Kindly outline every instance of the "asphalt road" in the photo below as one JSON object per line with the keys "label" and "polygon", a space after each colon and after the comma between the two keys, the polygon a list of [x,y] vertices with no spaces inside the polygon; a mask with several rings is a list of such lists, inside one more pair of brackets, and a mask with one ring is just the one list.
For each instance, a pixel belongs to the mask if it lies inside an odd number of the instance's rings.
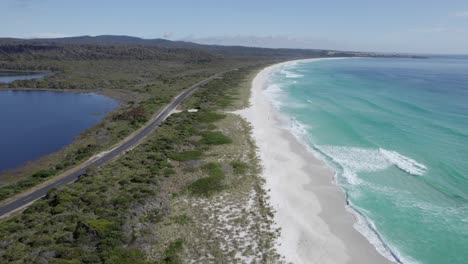
{"label": "asphalt road", "polygon": [[0,206],[0,218],[6,216],[15,211],[25,207],[34,201],[46,195],[48,191],[59,186],[76,181],[79,177],[85,173],[88,168],[97,168],[112,160],[130,150],[133,148],[156,129],[182,101],[198,88],[215,78],[216,78],[228,71],[225,71],[204,80],[196,84],[185,90],[176,97],[152,122],[148,124],[131,138],[119,145],[115,148],[92,161],[80,166],[78,170],[72,172],[67,175],[40,188],[26,195],[18,197],[17,199]]}

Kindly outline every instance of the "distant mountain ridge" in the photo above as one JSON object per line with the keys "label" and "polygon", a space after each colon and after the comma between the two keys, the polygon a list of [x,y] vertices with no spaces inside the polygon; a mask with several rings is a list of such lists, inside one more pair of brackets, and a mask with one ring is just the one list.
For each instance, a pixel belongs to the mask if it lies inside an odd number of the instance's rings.
{"label": "distant mountain ridge", "polygon": [[27,39],[29,40],[38,41],[42,41],[60,43],[78,44],[109,45],[132,45],[153,46],[157,46],[169,48],[190,48],[204,46],[194,43],[190,42],[178,41],[173,41],[165,39],[158,38],[154,39],[145,39],[137,37],[122,35],[101,35],[97,36],[78,36],[74,37],[54,38],[45,38]]}
{"label": "distant mountain ridge", "polygon": [[58,38],[38,38],[30,39],[8,38],[0,38],[0,46],[3,43],[19,43],[52,44],[93,45],[133,46],[154,47],[173,49],[194,49],[199,50],[217,55],[240,57],[259,57],[282,58],[289,58],[293,59],[298,58],[329,57],[354,57],[358,56],[365,57],[401,57],[420,58],[419,56],[405,55],[391,55],[363,52],[344,51],[313,49],[297,49],[279,48],[275,49],[269,48],[238,46],[227,46],[200,44],[184,41],[174,41],[160,38],[150,39],[145,39],[137,37],[122,35],[101,35],[97,36],[82,36]]}

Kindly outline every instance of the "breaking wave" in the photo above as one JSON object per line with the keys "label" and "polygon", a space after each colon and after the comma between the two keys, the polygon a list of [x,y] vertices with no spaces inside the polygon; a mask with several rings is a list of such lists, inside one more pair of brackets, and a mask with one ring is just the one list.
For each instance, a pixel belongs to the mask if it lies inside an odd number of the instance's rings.
{"label": "breaking wave", "polygon": [[393,166],[411,175],[420,176],[424,174],[427,170],[426,166],[418,162],[395,151],[380,148],[378,149],[353,147],[333,146],[317,146],[318,149],[335,163],[341,166],[343,170],[343,175],[349,183],[354,185],[362,183],[357,176],[358,173],[363,172],[375,172],[384,170]]}
{"label": "breaking wave", "polygon": [[300,78],[304,76],[304,75],[299,74],[291,72],[292,71],[288,71],[284,69],[280,71],[280,74],[284,75],[287,78]]}

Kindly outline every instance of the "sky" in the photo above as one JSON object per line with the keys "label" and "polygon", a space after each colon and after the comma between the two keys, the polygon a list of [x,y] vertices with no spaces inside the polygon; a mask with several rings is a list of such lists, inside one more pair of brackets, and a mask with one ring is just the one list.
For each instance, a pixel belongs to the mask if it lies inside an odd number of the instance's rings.
{"label": "sky", "polygon": [[91,35],[127,35],[145,38],[162,38],[211,44],[255,46],[278,48],[308,48],[387,52],[468,54],[468,0],[391,0],[329,0],[325,1],[305,0],[195,0],[190,1],[174,0],[111,0],[0,0],[0,37],[40,38]]}

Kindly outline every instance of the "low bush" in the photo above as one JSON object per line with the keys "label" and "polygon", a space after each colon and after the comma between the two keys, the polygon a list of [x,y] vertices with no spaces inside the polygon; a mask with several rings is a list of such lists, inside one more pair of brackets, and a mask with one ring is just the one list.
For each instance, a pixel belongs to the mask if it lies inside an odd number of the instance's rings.
{"label": "low bush", "polygon": [[162,261],[162,263],[172,264],[179,263],[183,263],[178,255],[182,251],[183,247],[183,241],[179,239],[169,244],[168,248],[166,249],[164,253],[164,257]]}
{"label": "low bush", "polygon": [[227,116],[224,114],[220,114],[215,112],[205,111],[201,111],[197,113],[196,116],[197,121],[206,123],[210,123],[215,122],[219,120],[223,119]]}
{"label": "low bush", "polygon": [[232,143],[232,139],[231,139],[220,132],[216,131],[208,131],[201,133],[202,138],[202,143],[210,145],[216,145],[227,144]]}
{"label": "low bush", "polygon": [[233,172],[237,175],[245,174],[247,172],[248,168],[248,164],[244,162],[240,161],[233,161],[229,164],[233,167]]}
{"label": "low bush", "polygon": [[186,161],[195,160],[199,159],[202,155],[202,152],[200,151],[195,150],[193,151],[187,151],[178,153],[176,152],[171,153],[169,156],[171,159],[179,161]]}
{"label": "low bush", "polygon": [[203,168],[208,173],[208,177],[201,178],[195,181],[189,185],[190,192],[194,195],[205,196],[209,196],[217,192],[222,190],[224,187],[223,181],[225,177],[224,173],[220,165],[216,163],[210,163]]}

